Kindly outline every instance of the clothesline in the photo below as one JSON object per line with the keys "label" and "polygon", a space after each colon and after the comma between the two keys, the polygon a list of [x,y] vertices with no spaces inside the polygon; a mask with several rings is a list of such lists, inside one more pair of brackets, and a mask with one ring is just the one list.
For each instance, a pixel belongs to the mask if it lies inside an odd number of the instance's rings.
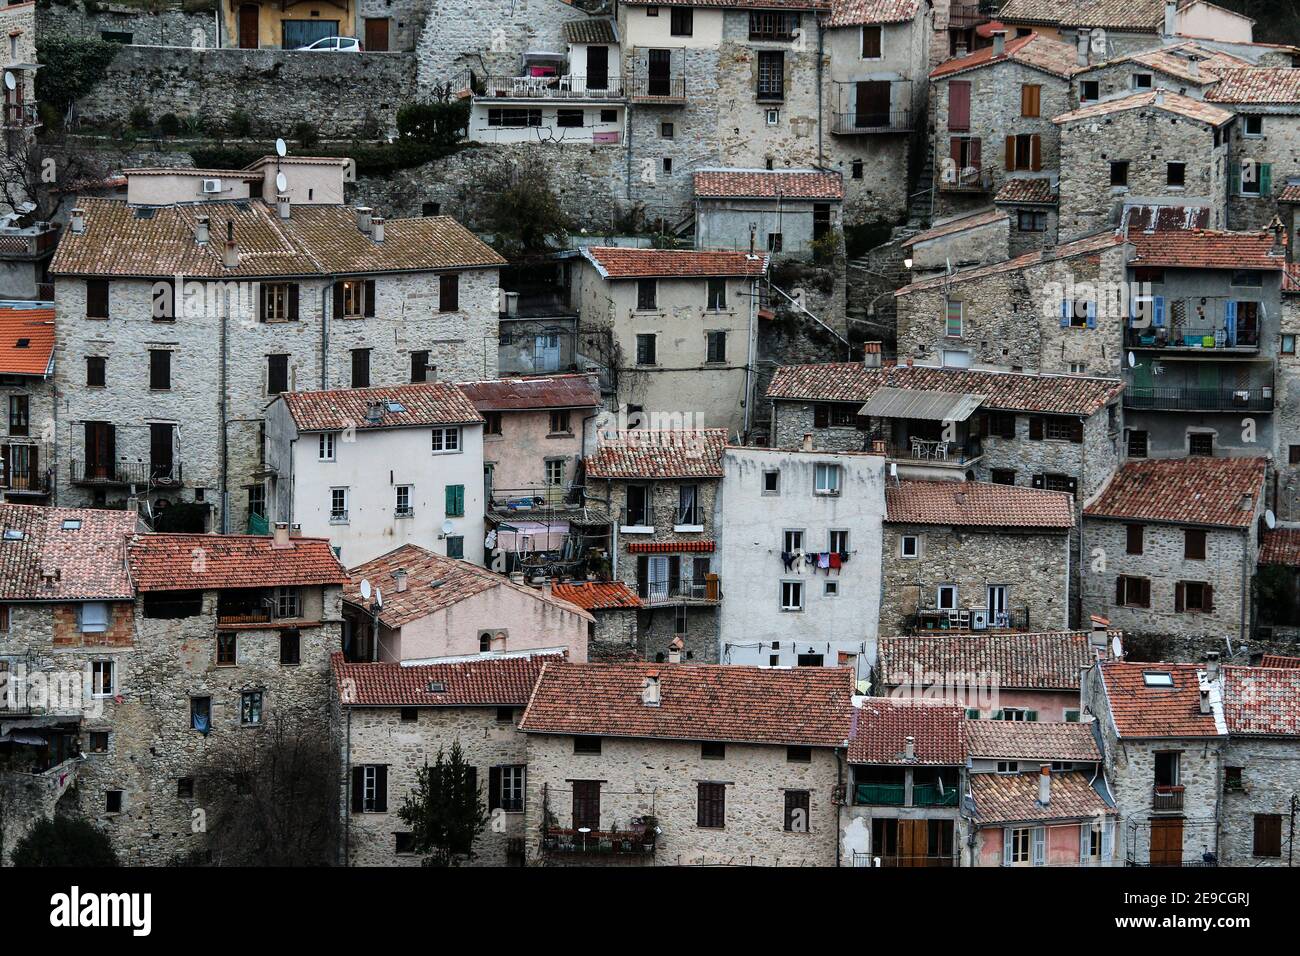
{"label": "clothesline", "polygon": [[821,570],[840,570],[841,566],[848,561],[854,552],[846,551],[808,552],[801,549],[794,552],[780,551],[780,557],[786,571],[800,571],[800,565],[806,565]]}

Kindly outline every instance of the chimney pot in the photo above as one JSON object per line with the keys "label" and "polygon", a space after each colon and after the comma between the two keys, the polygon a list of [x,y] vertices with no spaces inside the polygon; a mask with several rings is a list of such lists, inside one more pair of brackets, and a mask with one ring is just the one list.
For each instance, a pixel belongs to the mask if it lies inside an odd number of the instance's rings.
{"label": "chimney pot", "polygon": [[403,568],[399,568],[394,572],[395,590],[398,592],[405,592],[408,587],[408,572]]}
{"label": "chimney pot", "polygon": [[1087,66],[1090,62],[1090,33],[1088,30],[1080,29],[1077,35],[1076,46],[1076,57],[1077,65],[1082,66]]}
{"label": "chimney pot", "polygon": [[1207,715],[1211,713],[1212,709],[1210,705],[1210,697],[1208,689],[1200,689],[1200,714]]}
{"label": "chimney pot", "polygon": [[291,216],[291,203],[290,196],[286,194],[279,194],[276,198],[278,214],[282,220],[288,220]]}
{"label": "chimney pot", "polygon": [[882,350],[880,342],[864,342],[863,349],[864,367],[877,368],[881,367],[882,361]]}
{"label": "chimney pot", "polygon": [[72,209],[70,213],[70,228],[72,233],[79,235],[84,233],[85,229],[85,209],[78,207]]}
{"label": "chimney pot", "polygon": [[373,211],[371,207],[363,206],[359,206],[355,209],[357,225],[358,229],[363,233],[369,234],[371,230],[372,213]]}
{"label": "chimney pot", "polygon": [[1171,37],[1175,35],[1177,31],[1177,22],[1178,0],[1165,0],[1164,9],[1164,17],[1163,32],[1165,36]]}
{"label": "chimney pot", "polygon": [[1042,765],[1040,770],[1039,783],[1039,802],[1041,806],[1046,806],[1050,805],[1051,797],[1051,774],[1050,765]]}
{"label": "chimney pot", "polygon": [[292,547],[288,522],[276,522],[274,525],[272,544],[274,548],[281,549]]}
{"label": "chimney pot", "polygon": [[1207,679],[1212,682],[1218,679],[1220,671],[1220,656],[1218,652],[1207,652],[1206,673]]}
{"label": "chimney pot", "polygon": [[371,235],[374,242],[381,243],[384,241],[384,218],[380,216],[376,216],[372,218],[371,227]]}
{"label": "chimney pot", "polygon": [[668,659],[669,663],[677,664],[681,663],[684,642],[679,635],[673,639],[669,646]]}
{"label": "chimney pot", "polygon": [[195,227],[195,239],[198,244],[207,244],[210,237],[210,218],[207,216],[200,216],[196,218]]}
{"label": "chimney pot", "polygon": [[915,737],[910,735],[905,738],[904,757],[906,760],[910,761],[915,759]]}
{"label": "chimney pot", "polygon": [[1005,52],[1005,46],[1006,32],[1003,30],[992,31],[993,49],[993,56],[1003,55]]}

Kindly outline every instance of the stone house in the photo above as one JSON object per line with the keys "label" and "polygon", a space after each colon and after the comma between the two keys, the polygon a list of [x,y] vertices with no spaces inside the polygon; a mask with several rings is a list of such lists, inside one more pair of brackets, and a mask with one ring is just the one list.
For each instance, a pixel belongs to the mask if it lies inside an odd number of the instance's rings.
{"label": "stone house", "polygon": [[466,561],[451,559],[410,543],[350,569],[344,591],[343,652],[349,662],[430,663],[504,656],[566,655],[571,660],[584,662],[593,614],[551,594],[549,588],[531,588]]}
{"label": "stone house", "polygon": [[1276,341],[1274,423],[1276,449],[1273,466],[1278,479],[1273,506],[1278,518],[1285,520],[1300,520],[1300,351],[1296,344],[1300,339],[1300,266],[1288,264],[1282,279],[1282,291],[1278,337]]}
{"label": "stone house", "polygon": [[518,727],[527,735],[526,853],[528,861],[554,866],[567,863],[804,865],[831,866],[837,862],[839,808],[834,793],[844,774],[839,754],[849,735],[853,674],[841,668],[778,669],[694,664],[596,664],[546,663]]}
{"label": "stone house", "polygon": [[666,416],[689,427],[723,427],[729,432],[748,431],[752,422],[751,392],[753,385],[752,359],[757,339],[758,282],[767,272],[769,256],[738,251],[678,251],[607,247],[585,247],[570,291],[583,324],[612,330],[617,408],[646,415],[653,421]]}
{"label": "stone house", "polygon": [[[641,598],[623,581],[573,581],[554,584],[552,591],[554,596],[589,612],[594,619],[588,626],[587,658],[594,662],[616,662],[648,659],[647,650],[643,647],[638,626],[638,611],[643,606]],[[668,652],[658,651],[655,656],[661,661],[672,653],[671,646]]]}
{"label": "stone house", "polygon": [[1071,613],[1071,532],[1075,526],[1075,504],[1067,493],[985,483],[911,480],[885,482],[880,632],[889,636],[927,631],[979,632],[1004,629],[1049,631],[1069,628]]}
{"label": "stone house", "polygon": [[1210,226],[1217,229],[1227,227],[1229,136],[1234,114],[1218,106],[1158,89],[1080,106],[1053,118],[1060,135],[1060,220],[1058,229],[1061,239],[1067,240],[1117,225],[1124,204],[1205,206],[1210,210]]}
{"label": "stone house", "polygon": [[1195,40],[1185,40],[1101,60],[1076,76],[1079,105],[1120,97],[1147,90],[1160,89],[1198,100],[1206,99],[1207,90],[1218,81],[1223,72],[1254,66],[1251,61]]}
{"label": "stone house", "polygon": [[852,666],[860,677],[867,674],[875,655],[881,583],[880,575],[881,521],[885,511],[885,463],[882,455],[847,451],[819,451],[810,441],[791,448],[727,447],[721,461],[723,475],[715,502],[718,571],[729,592],[719,608],[719,659],[722,663],[776,667],[805,666]]}
{"label": "stone house", "polygon": [[514,657],[407,666],[381,662],[347,663],[338,652],[333,656],[332,731],[345,762],[340,798],[346,866],[419,866],[424,858],[414,851],[410,831],[397,814],[417,786],[419,770],[458,743],[474,773],[477,793],[490,814],[490,821],[474,843],[472,865],[522,865],[527,787],[526,742],[517,725],[547,656]]}
{"label": "stone house", "polygon": [[1081,68],[1074,47],[1035,32],[1008,40],[1003,32],[994,31],[992,45],[942,63],[930,72],[935,140],[936,214],[942,216],[984,207],[1009,179],[1049,179],[1060,166],[1058,131],[1052,118],[1071,109],[1075,105],[1070,78]]}
{"label": "stone house", "polygon": [[1236,121],[1228,132],[1228,162],[1227,227],[1237,230],[1252,230],[1266,228],[1278,212],[1279,193],[1300,171],[1294,156],[1300,141],[1300,71],[1290,67],[1242,67],[1218,71],[1219,79],[1206,94],[1206,100],[1218,107],[1236,114]]}
{"label": "stone house", "polygon": [[842,175],[810,169],[763,170],[759,169],[701,169],[694,174],[695,246],[699,249],[767,249],[775,255],[812,259],[821,247],[831,253],[840,230],[840,209],[845,195]]}
{"label": "stone house", "polygon": [[0,444],[0,487],[5,501],[34,504],[45,504],[52,490],[55,461],[52,453],[55,421],[55,399],[53,386],[55,333],[53,308],[21,309],[0,308],[0,399],[7,415]]}
{"label": "stone house", "polygon": [[873,682],[885,696],[899,698],[942,699],[963,705],[967,719],[1060,723],[1078,721],[1081,711],[1079,688],[1081,672],[1095,662],[1097,641],[1105,642],[1106,632],[1060,631],[1047,632],[922,635],[882,638]]}
{"label": "stone house", "polygon": [[310,534],[329,538],[341,560],[353,564],[367,561],[403,543],[438,541],[446,555],[482,564],[484,538],[483,419],[463,391],[451,384],[429,382],[387,387],[288,392],[277,395],[264,412],[266,452],[260,471],[274,517]]}
{"label": "stone house", "polygon": [[365,25],[357,15],[356,6],[344,0],[325,0],[312,18],[304,18],[301,13],[276,4],[259,0],[249,0],[236,4],[231,4],[222,11],[222,32],[228,39],[228,45],[244,49],[265,48],[295,50],[327,37],[341,36],[362,39],[375,36],[372,28],[361,34],[357,30]]}
{"label": "stone house", "polygon": [[960,367],[971,366],[1118,378],[1122,364],[1121,329],[1128,310],[1125,264],[1132,251],[1124,236],[1105,230],[1090,236],[955,273],[918,278],[896,291],[898,357],[926,363]]}
{"label": "stone house", "polygon": [[[274,164],[240,184],[261,183],[261,198],[199,202],[174,200],[156,206],[86,198],[73,215],[51,267],[58,291],[56,385],[67,399],[57,427],[58,501],[104,504],[122,501],[131,487],[154,504],[160,498],[212,514],[205,527],[244,528],[251,514],[266,518],[266,488],[261,475],[262,409],[282,391],[406,384],[417,367],[423,379],[483,378],[496,374],[497,267],[504,260],[452,219],[439,217],[384,222],[369,209],[321,203],[342,194],[343,167],[333,160],[328,164],[299,163],[283,175],[287,192],[274,202]],[[188,183],[234,190],[221,171],[188,171]],[[119,254],[124,235],[131,237],[132,257]],[[329,189],[313,185],[333,176]]]}
{"label": "stone house", "polygon": [[58,240],[59,228],[52,223],[13,213],[0,216],[0,300],[9,300],[6,309],[18,303],[30,303],[34,306],[46,307],[53,298],[53,288],[48,271]]}
{"label": "stone house", "polygon": [[1275,387],[1284,376],[1279,348],[1285,244],[1280,225],[1275,231],[1227,232],[1212,230],[1128,232],[1135,253],[1128,266],[1134,297],[1122,344],[1132,359],[1125,370],[1125,441],[1128,457],[1179,457],[1204,454],[1257,455],[1281,444],[1282,432],[1274,427]]}
{"label": "stone house", "polygon": [[969,773],[970,801],[962,809],[970,833],[967,846],[971,866],[1115,866],[1116,806],[1102,768],[1100,741],[1092,718],[1082,723],[1033,723],[998,721],[970,722],[966,731]]}
{"label": "stone house", "polygon": [[965,789],[966,727],[962,707],[941,701],[865,697],[855,698],[846,757],[848,763],[847,792],[839,810],[840,866],[951,867],[959,864],[962,841],[960,818],[961,797]]}
{"label": "stone house", "polygon": [[1262,458],[1195,458],[1132,460],[1125,463],[1098,493],[1084,502],[1082,550],[1088,562],[1082,570],[1083,613],[1099,615],[1124,632],[1210,638],[1218,642],[1225,634],[1246,642],[1251,629],[1251,578],[1258,556],[1258,532],[1264,510],[1266,460]]}
{"label": "stone house", "polygon": [[960,270],[1003,261],[1009,257],[1011,226],[1010,216],[1000,209],[990,208],[938,220],[928,229],[907,238],[900,244],[906,255],[904,263],[917,276]]}
{"label": "stone house", "polygon": [[719,607],[724,599],[724,584],[713,556],[717,549],[718,515],[716,500],[724,473],[722,462],[727,433],[722,429],[682,430],[633,430],[602,433],[594,454],[586,462],[586,496],[606,504],[612,522],[611,577],[628,585],[641,601],[639,629],[646,657],[666,653],[674,638],[682,638],[686,660],[700,662],[718,661]]}
{"label": "stone house", "polygon": [[1044,178],[1009,178],[994,196],[994,206],[1009,217],[1009,231],[1006,258],[1017,258],[1028,253],[1055,246],[1057,241],[1059,218],[1058,181]]}
{"label": "stone house", "polygon": [[1071,43],[1083,37],[1091,43],[1094,32],[1105,54],[1112,56],[1159,46],[1163,40],[1180,36],[1211,37],[1233,44],[1250,43],[1253,36],[1253,19],[1203,0],[1143,0],[1122,4],[1091,3],[1084,0],[1010,0],[999,9],[998,20],[1019,31],[1032,28]]}

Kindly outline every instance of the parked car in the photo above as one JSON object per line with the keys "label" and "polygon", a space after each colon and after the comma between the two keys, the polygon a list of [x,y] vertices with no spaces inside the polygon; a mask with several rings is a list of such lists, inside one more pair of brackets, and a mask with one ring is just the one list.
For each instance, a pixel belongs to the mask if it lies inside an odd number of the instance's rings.
{"label": "parked car", "polygon": [[322,38],[306,46],[297,48],[301,51],[348,52],[364,52],[364,46],[357,38],[335,36]]}

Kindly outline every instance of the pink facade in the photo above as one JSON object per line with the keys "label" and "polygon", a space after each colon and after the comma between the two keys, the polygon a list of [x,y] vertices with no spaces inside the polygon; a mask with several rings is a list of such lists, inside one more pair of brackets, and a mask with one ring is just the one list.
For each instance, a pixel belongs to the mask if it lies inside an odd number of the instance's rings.
{"label": "pink facade", "polygon": [[[587,409],[574,409],[558,414],[544,408],[540,410],[510,410],[501,412],[501,434],[484,433],[484,464],[492,469],[491,481],[494,501],[508,497],[511,490],[542,488],[557,476],[554,465],[548,473],[546,461],[563,460],[562,470],[559,474],[561,488],[573,481],[577,462],[583,452],[584,417],[593,412]],[[553,413],[560,420],[553,422],[558,426],[567,426],[567,430],[552,431]]]}
{"label": "pink facade", "polygon": [[[1067,866],[1080,866],[1080,824],[1054,824],[1046,827],[1046,865]],[[977,835],[978,853],[976,866],[1002,866],[1004,831],[1001,827],[991,826],[979,830]],[[1015,865],[1032,866],[1032,859]]]}

